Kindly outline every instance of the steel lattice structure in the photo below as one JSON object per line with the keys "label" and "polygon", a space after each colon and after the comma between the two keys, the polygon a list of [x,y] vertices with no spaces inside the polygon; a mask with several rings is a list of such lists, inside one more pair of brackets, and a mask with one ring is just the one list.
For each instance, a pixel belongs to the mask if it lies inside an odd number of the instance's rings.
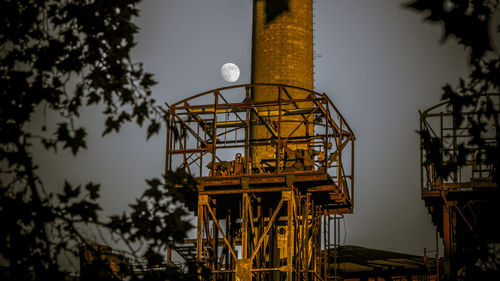
{"label": "steel lattice structure", "polygon": [[494,147],[498,145],[498,129],[493,120],[500,118],[500,95],[496,94],[477,96],[477,105],[485,103],[488,99],[492,106],[492,118],[487,121],[484,117],[478,121],[485,122],[484,130],[479,133],[484,142],[482,146],[469,142],[474,138],[471,132],[472,124],[478,115],[478,108],[468,107],[459,114],[465,118],[459,123],[453,109],[448,105],[450,101],[444,101],[428,109],[420,114],[420,131],[439,141],[439,153],[442,159],[441,165],[455,164],[459,162],[459,154],[467,150],[469,153],[463,164],[453,171],[448,178],[444,178],[439,175],[438,169],[432,161],[426,161],[427,153],[422,145],[424,140],[421,136],[421,194],[436,227],[443,239],[445,255],[444,274],[446,280],[455,280],[460,269],[457,265],[456,255],[461,251],[464,237],[472,237],[477,240],[482,240],[488,243],[498,243],[500,239],[500,231],[497,225],[491,219],[500,215],[500,191],[497,184],[493,180],[493,166],[485,161],[487,155],[486,146]]}
{"label": "steel lattice structure", "polygon": [[[166,146],[166,169],[183,168],[194,176],[198,183],[197,234],[196,240],[190,242],[196,245],[196,259],[210,268],[217,280],[324,280],[327,274],[326,251],[330,246],[329,223],[329,216],[351,213],[353,209],[354,177],[354,134],[327,95],[301,88],[279,84],[249,84],[211,90],[185,99],[169,107],[168,128]],[[278,95],[275,101],[254,102],[251,93],[257,89]],[[251,160],[252,152],[263,146],[275,152],[272,159]],[[264,127],[268,132],[269,138],[253,138],[252,130],[262,130]],[[294,134],[301,127],[305,127],[310,134]],[[182,247],[182,256],[189,256],[187,248]],[[286,122],[288,130],[286,134],[282,128]]]}

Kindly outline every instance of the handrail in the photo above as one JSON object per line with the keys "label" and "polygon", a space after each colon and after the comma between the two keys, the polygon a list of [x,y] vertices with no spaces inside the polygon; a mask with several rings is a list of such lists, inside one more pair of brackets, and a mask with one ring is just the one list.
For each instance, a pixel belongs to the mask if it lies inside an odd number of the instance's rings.
{"label": "handrail", "polygon": [[[338,109],[326,93],[320,93],[304,88],[282,84],[262,83],[229,86],[210,90],[186,98],[171,105],[169,109],[171,127],[182,126],[190,140],[183,139],[184,144],[174,141],[172,132],[167,134],[166,156],[167,166],[170,170],[179,164],[190,172],[194,172],[193,176],[207,177],[225,177],[236,174],[236,167],[226,165],[239,165],[237,175],[247,175],[263,173],[282,174],[287,169],[299,169],[296,171],[321,171],[327,174],[330,168],[337,169],[332,178],[341,188],[345,185],[353,189],[354,169],[354,146],[355,136],[350,127]],[[256,89],[266,89],[271,93],[278,88],[278,95],[269,100],[255,102],[249,93]],[[259,147],[268,147],[275,151],[273,163],[273,156],[253,159],[251,150]],[[253,126],[265,127],[272,131],[269,138],[255,137],[252,133]],[[297,112],[293,115],[302,115],[303,118],[282,120],[288,110],[296,111],[305,108],[311,109],[307,112]],[[309,126],[312,133],[291,136],[299,126]],[[232,153],[240,154],[240,158],[230,158]],[[294,127],[281,127],[281,125],[295,123]],[[218,96],[223,102],[219,104],[215,101]],[[348,166],[342,165],[344,161],[351,162]],[[261,109],[266,113],[260,115]],[[285,136],[280,134],[286,132]],[[344,154],[343,150],[349,152]]]}
{"label": "handrail", "polygon": [[178,106],[178,105],[191,100],[216,92],[226,91],[227,90],[239,88],[253,88],[257,86],[269,86],[282,87],[294,89],[299,90],[313,94],[321,97],[323,95],[319,93],[305,88],[294,86],[284,84],[270,83],[254,83],[252,84],[243,84],[223,87],[214,89],[200,93],[182,100],[178,102],[171,105],[170,107],[174,106]]}
{"label": "handrail", "polygon": [[[458,152],[460,143],[466,143],[472,136],[462,132],[471,128],[466,117],[461,125],[456,124],[453,115],[453,108],[445,107],[451,101],[448,99],[428,108],[424,111],[420,113],[420,130],[429,132],[431,137],[440,139],[442,143],[441,154],[443,158],[443,164],[454,161]],[[457,171],[452,174],[448,182],[444,179],[438,177],[435,173],[433,165],[424,165],[424,149],[421,145],[420,151],[421,187],[422,192],[427,191],[438,191],[449,188],[456,191],[467,190],[473,187],[478,187],[491,184],[489,172],[491,172],[491,168],[484,161],[475,159],[475,153],[480,151],[479,147],[471,146],[466,146],[470,151],[471,159],[466,159],[465,165],[458,167]],[[494,97],[499,98],[500,94],[496,93],[489,93],[476,96],[477,100]],[[465,114],[470,115],[477,113],[478,108],[471,106]],[[496,116],[500,114],[500,104],[496,103],[493,104]],[[420,136],[422,146],[422,135],[421,138]],[[497,141],[495,138],[491,140]],[[497,128],[492,129],[497,131]]]}

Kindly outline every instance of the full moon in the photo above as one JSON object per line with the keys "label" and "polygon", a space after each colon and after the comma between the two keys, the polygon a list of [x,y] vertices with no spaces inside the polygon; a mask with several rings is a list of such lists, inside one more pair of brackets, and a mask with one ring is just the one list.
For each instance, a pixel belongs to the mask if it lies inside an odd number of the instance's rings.
{"label": "full moon", "polygon": [[240,73],[240,71],[237,65],[233,63],[225,63],[221,68],[221,74],[225,81],[230,82],[234,82],[238,80]]}

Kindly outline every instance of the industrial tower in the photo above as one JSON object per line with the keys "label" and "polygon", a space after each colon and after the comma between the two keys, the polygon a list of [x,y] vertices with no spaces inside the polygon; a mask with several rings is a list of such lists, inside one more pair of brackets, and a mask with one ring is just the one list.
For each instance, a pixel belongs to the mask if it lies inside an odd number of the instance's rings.
{"label": "industrial tower", "polygon": [[[203,263],[212,270],[214,280],[326,280],[328,276],[326,250],[330,248],[330,218],[334,221],[353,210],[354,150],[354,134],[327,94],[314,92],[313,77],[313,13],[312,0],[289,0],[289,10],[266,24],[265,1],[255,0],[253,12],[252,84],[225,87],[198,94],[169,106],[166,152],[166,169],[183,168],[197,179],[197,237],[183,245],[173,245],[174,249],[187,260],[194,259]],[[195,253],[190,252],[189,243],[196,247]],[[338,237],[334,230],[334,245]]]}

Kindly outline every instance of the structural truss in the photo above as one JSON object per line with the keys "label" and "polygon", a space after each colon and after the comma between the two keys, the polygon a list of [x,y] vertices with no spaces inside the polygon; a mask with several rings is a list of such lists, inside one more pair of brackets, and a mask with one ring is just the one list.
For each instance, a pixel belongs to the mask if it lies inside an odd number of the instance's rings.
{"label": "structural truss", "polygon": [[[292,86],[273,84],[254,84],[221,88],[192,96],[170,106],[166,147],[166,169],[182,168],[194,176],[198,183],[197,222],[197,238],[191,241],[196,247],[196,259],[211,269],[215,280],[326,280],[328,273],[325,254],[330,246],[329,220],[331,215],[336,217],[353,211],[354,149],[354,134],[327,95]],[[257,87],[277,97],[274,101],[255,102],[252,98],[252,93]],[[263,148],[267,151],[264,158],[258,155]],[[265,130],[265,137],[252,132]],[[183,256],[190,256],[184,247]]]}

